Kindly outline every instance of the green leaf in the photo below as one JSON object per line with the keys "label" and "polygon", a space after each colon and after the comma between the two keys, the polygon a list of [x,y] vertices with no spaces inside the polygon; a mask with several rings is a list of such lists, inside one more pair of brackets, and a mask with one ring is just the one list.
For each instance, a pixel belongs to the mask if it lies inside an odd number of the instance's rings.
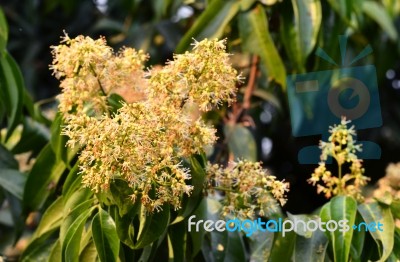
{"label": "green leaf", "polygon": [[187,234],[186,233],[186,224],[183,222],[170,226],[168,229],[168,238],[169,256],[169,260],[172,261],[181,262],[185,261],[186,241]]}
{"label": "green leaf", "polygon": [[[394,222],[392,214],[389,207],[384,207],[380,205],[376,202],[366,203],[359,205],[358,210],[364,220],[366,224],[375,223],[379,223],[383,224],[383,232],[378,229],[374,231],[369,229],[369,231],[379,248],[379,251],[381,256],[379,261],[385,261],[390,255],[392,251],[394,243]],[[360,228],[361,226],[359,224],[359,230],[363,230],[364,228]]]}
{"label": "green leaf", "polygon": [[194,24],[183,37],[176,48],[176,53],[182,53],[188,49],[194,38],[197,40],[201,40],[205,38],[211,38],[209,39],[217,38],[221,37],[226,26],[231,20],[239,11],[240,3],[239,1],[225,0],[215,0],[211,2],[196,20]]}
{"label": "green leaf", "polygon": [[3,189],[9,192],[20,200],[22,200],[24,187],[27,179],[26,175],[25,175],[17,170],[13,169],[6,169],[2,168],[1,170],[0,168],[0,184]]}
{"label": "green leaf", "polygon": [[57,162],[54,153],[51,148],[50,144],[47,144],[42,150],[38,156],[35,163],[30,172],[25,186],[24,194],[23,198],[24,206],[25,210],[37,210],[41,208],[49,195],[53,192],[58,181],[66,168],[65,164],[61,161]]}
{"label": "green leaf", "polygon": [[134,226],[133,221],[135,217],[140,209],[140,202],[138,201],[132,206],[130,206],[128,213],[122,216],[120,216],[120,212],[118,207],[114,205],[110,207],[110,212],[112,215],[114,219],[116,226],[117,233],[120,240],[123,243],[132,249],[135,247],[134,240],[135,229]]}
{"label": "green leaf", "polygon": [[111,106],[111,112],[115,113],[122,107],[124,102],[125,102],[123,98],[120,95],[113,93],[107,97],[108,104]]}
{"label": "green leaf", "polygon": [[24,85],[23,78],[18,66],[15,61],[8,52],[5,52],[3,57],[0,57],[0,83],[1,95],[5,104],[7,110],[8,128],[6,138],[7,141],[10,136],[20,121],[23,105],[23,97]]}
{"label": "green leaf", "polygon": [[0,10],[0,55],[2,55],[6,48],[7,43],[8,39],[8,27],[7,23],[6,18],[2,9],[1,7]]}
{"label": "green leaf", "polygon": [[[311,237],[307,238],[302,236],[297,236],[292,259],[293,262],[302,262],[306,261],[321,262],[325,262],[326,251],[328,244],[328,240],[325,234],[321,230],[317,230],[312,233]],[[314,220],[317,221],[319,220]]]}
{"label": "green leaf", "polygon": [[43,215],[38,226],[35,231],[32,237],[32,239],[38,238],[45,234],[49,232],[53,232],[60,227],[63,216],[63,208],[64,208],[62,195],[61,197],[57,198],[47,209]]}
{"label": "green leaf", "polygon": [[64,135],[61,134],[62,130],[63,122],[62,117],[60,113],[57,113],[56,117],[53,122],[51,128],[51,138],[50,142],[52,149],[56,156],[56,162],[63,161],[70,169],[69,163],[74,155],[76,154],[78,150],[78,146],[75,146],[74,150],[66,146],[67,140],[68,142],[68,137]]}
{"label": "green leaf", "polygon": [[48,142],[50,138],[50,133],[48,129],[43,125],[35,121],[28,117],[24,117],[23,120],[23,129],[20,140],[18,142],[12,149],[13,154],[18,154],[30,151],[32,151],[33,156],[36,156],[40,151]]}
{"label": "green leaf", "polygon": [[135,249],[140,249],[150,244],[160,238],[164,233],[167,229],[167,227],[170,221],[170,214],[169,205],[164,205],[162,210],[156,213],[150,215],[145,213],[147,213],[144,207],[141,207],[141,212],[139,220],[140,220],[140,225],[138,234],[136,238],[138,240],[135,244]]}
{"label": "green leaf", "polygon": [[62,190],[62,194],[64,197],[64,199],[69,199],[70,196],[79,189],[82,188],[82,176],[78,173],[79,171],[79,161],[77,161],[68,174],[64,182]]}
{"label": "green leaf", "polygon": [[242,46],[244,51],[259,55],[267,71],[269,81],[273,80],[279,84],[280,84],[284,91],[286,88],[286,73],[284,65],[271,37],[268,26],[268,20],[263,7],[259,4],[250,11],[239,14],[239,30],[242,41]]}
{"label": "green leaf", "polygon": [[61,262],[62,260],[62,254],[60,240],[58,239],[53,246],[50,254],[47,261],[50,262]]}
{"label": "green leaf", "polygon": [[127,182],[127,181],[120,179],[115,179],[113,183],[111,183],[110,187],[110,191],[113,199],[116,205],[118,206],[119,214],[122,218],[123,215],[127,214],[130,209],[133,206],[129,203],[127,203],[127,196],[128,196],[133,194],[133,190],[129,186]]}
{"label": "green leaf", "polygon": [[366,15],[367,15],[372,19],[387,33],[389,37],[392,41],[396,41],[398,37],[398,34],[391,18],[383,6],[377,2],[373,1],[363,1],[362,6],[362,8]]}
{"label": "green leaf", "polygon": [[5,147],[1,144],[0,145],[0,169],[6,168],[15,169],[19,169],[19,165],[17,161],[15,159],[12,153]]}
{"label": "green leaf", "polygon": [[[203,227],[199,227],[199,231],[197,233],[192,227],[190,231],[190,235],[192,246],[192,258],[194,258],[198,253],[201,249],[203,244],[204,238],[204,236],[206,232]],[[206,219],[207,219],[207,198],[203,198],[200,203],[199,205],[193,214],[196,218],[197,220]]]}
{"label": "green leaf", "polygon": [[92,232],[93,238],[100,261],[104,262],[113,261],[117,261],[120,246],[115,223],[114,221],[108,213],[102,209],[99,209],[99,211],[94,217],[92,221]]}
{"label": "green leaf", "polygon": [[257,161],[257,146],[254,138],[252,134],[249,129],[245,127],[240,124],[230,125],[232,124],[228,124],[224,126],[224,133],[226,138],[228,142],[228,146],[233,154],[235,159],[245,159],[251,161]]}
{"label": "green leaf", "polygon": [[86,223],[86,221],[90,215],[93,209],[87,209],[82,211],[70,225],[66,230],[65,237],[62,242],[61,247],[62,245],[62,261],[78,261],[80,248],[80,244],[82,236],[83,229]]}
{"label": "green leaf", "polygon": [[77,218],[80,214],[91,208],[93,205],[94,199],[88,199],[91,195],[89,189],[81,189],[76,192],[67,200],[64,199],[66,202],[64,206],[63,216],[64,218],[62,223],[60,227],[60,237],[61,243],[62,245],[65,238],[66,233],[71,225]]}
{"label": "green leaf", "polygon": [[348,231],[344,230],[341,233],[340,228],[333,231],[326,230],[325,232],[328,236],[332,245],[334,256],[334,261],[341,261],[345,262],[348,261],[353,233],[352,225],[354,225],[357,209],[357,203],[352,197],[344,196],[336,196],[323,206],[320,213],[321,220],[326,223],[331,220],[333,220],[337,223],[342,220],[347,220]]}
{"label": "green leaf", "polygon": [[[293,215],[288,212],[288,219],[289,219],[295,223],[299,223],[299,225],[302,225],[302,222],[307,224],[309,221],[314,220],[313,217],[311,217],[307,215]],[[302,226],[299,226],[294,228],[295,233],[301,236],[306,238],[310,238],[313,234],[313,231],[308,230],[306,227]]]}
{"label": "green leaf", "polygon": [[98,254],[96,248],[96,247],[93,241],[90,241],[88,245],[84,248],[79,257],[79,261],[88,262],[97,262],[98,260]]}
{"label": "green leaf", "polygon": [[297,235],[294,231],[292,231],[285,233],[285,235],[283,238],[282,233],[275,233],[275,236],[272,248],[271,247],[271,252],[269,261],[291,261],[291,259],[294,249],[296,239]]}
{"label": "green leaf", "polygon": [[266,261],[270,257],[272,245],[273,245],[274,237],[274,233],[269,231],[264,232],[260,231],[256,231],[256,232],[252,234],[249,238],[250,256],[250,261],[257,262],[261,262]]}
{"label": "green leaf", "polygon": [[43,262],[48,261],[48,258],[52,250],[53,246],[49,243],[49,239],[53,233],[49,232],[45,234],[44,234],[40,237],[33,240],[24,251],[20,259],[21,262],[30,262],[34,261]]}
{"label": "green leaf", "polygon": [[[363,230],[357,231],[359,230],[354,230],[352,240],[350,252],[352,259],[352,261],[361,261],[361,257],[364,247],[365,237],[365,233],[367,233]],[[364,221],[359,213],[357,213],[355,221],[355,225],[357,225],[362,222]]]}
{"label": "green leaf", "polygon": [[292,0],[292,4],[294,15],[294,22],[291,15],[285,13],[285,14],[281,16],[281,33],[282,41],[289,56],[290,60],[292,60],[296,66],[297,70],[300,72],[304,72],[304,66],[308,57],[315,46],[320,28],[322,17],[321,4],[319,0]]}

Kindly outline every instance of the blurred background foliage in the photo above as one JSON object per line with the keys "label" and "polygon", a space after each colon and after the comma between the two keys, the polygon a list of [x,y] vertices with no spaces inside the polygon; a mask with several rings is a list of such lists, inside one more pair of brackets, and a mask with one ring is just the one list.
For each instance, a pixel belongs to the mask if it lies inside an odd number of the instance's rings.
{"label": "blurred background foliage", "polygon": [[[284,209],[293,213],[310,213],[325,201],[306,181],[316,166],[298,164],[297,153],[305,145],[318,144],[320,137],[294,138],[291,134],[290,115],[286,93],[286,75],[291,74],[338,68],[315,55],[316,48],[320,47],[339,64],[341,60],[338,37],[344,34],[349,36],[346,59],[351,60],[369,43],[373,49],[372,54],[356,63],[356,65],[374,64],[377,69],[383,124],[380,128],[358,131],[358,138],[377,142],[382,148],[382,159],[365,161],[366,175],[372,177],[372,184],[384,174],[387,163],[399,161],[400,143],[400,54],[400,2],[396,0],[356,0],[352,1],[286,0],[187,0],[151,0],[0,0],[4,16],[0,16],[1,25],[5,19],[8,24],[8,37],[4,38],[6,28],[0,28],[0,47],[4,57],[1,71],[2,87],[11,84],[14,88],[0,94],[0,121],[3,127],[8,127],[8,133],[1,136],[4,146],[0,146],[0,167],[16,172],[18,165],[10,151],[21,159],[26,151],[32,151],[31,157],[35,157],[50,139],[50,126],[56,107],[55,96],[59,93],[58,83],[47,67],[51,62],[50,46],[58,44],[64,29],[72,38],[80,34],[96,37],[104,35],[112,47],[129,46],[144,50],[150,54],[149,66],[165,63],[175,53],[181,53],[189,49],[193,38],[199,40],[206,38],[227,38],[229,51],[233,53],[232,62],[247,79],[240,90],[239,102],[236,106],[208,114],[208,118],[216,124],[221,138],[212,155],[227,160],[231,157],[245,157],[255,160],[261,160],[275,175],[292,183],[288,202]],[[246,95],[244,91],[255,63],[259,64],[254,75],[254,89],[249,107],[240,103]],[[0,190],[0,204],[6,198],[17,203],[22,197],[22,192],[10,195],[6,190]],[[25,172],[29,167],[29,159],[27,168],[19,167],[19,184],[24,185],[26,178]],[[14,128],[20,132],[17,136],[11,134]],[[11,213],[17,216],[23,210],[15,210]],[[3,187],[7,187],[6,181],[0,181]],[[15,218],[13,223],[24,223]],[[20,117],[21,111],[27,117]],[[22,209],[21,205],[13,206]]]}

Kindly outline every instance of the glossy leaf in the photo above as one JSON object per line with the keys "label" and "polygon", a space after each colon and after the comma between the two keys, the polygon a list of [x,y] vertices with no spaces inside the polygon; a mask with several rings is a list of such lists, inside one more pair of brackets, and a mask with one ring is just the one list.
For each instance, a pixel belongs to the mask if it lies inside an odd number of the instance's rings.
{"label": "glossy leaf", "polygon": [[50,138],[50,133],[48,129],[43,125],[37,122],[32,120],[31,118],[25,117],[22,122],[23,122],[23,130],[21,136],[21,138],[16,145],[12,149],[13,154],[18,154],[30,151],[32,151],[33,156],[36,156],[40,151],[48,142]]}
{"label": "glossy leaf", "polygon": [[282,39],[289,57],[295,64],[300,72],[304,71],[304,66],[308,57],[316,44],[322,18],[321,4],[319,0],[292,0],[293,13],[294,17],[294,21],[288,13],[286,13],[281,17],[282,21],[281,33]]}
{"label": "glossy leaf", "polygon": [[0,145],[0,169],[5,168],[13,169],[17,169],[19,168],[19,164],[18,163],[11,152],[5,147],[1,144]]}
{"label": "glossy leaf", "polygon": [[150,215],[145,213],[148,212],[142,206],[139,221],[140,221],[140,225],[137,237],[136,238],[135,249],[139,249],[144,247],[152,243],[161,237],[167,229],[167,225],[169,224],[170,216],[170,211],[168,205],[164,205],[162,211]]}
{"label": "glossy leaf", "polygon": [[224,126],[224,133],[226,138],[228,142],[228,146],[233,154],[235,159],[245,159],[251,161],[257,161],[257,146],[254,138],[252,134],[249,129],[239,124],[232,125],[228,124]]}
{"label": "glossy leaf", "polygon": [[291,231],[286,233],[284,237],[283,238],[282,233],[275,233],[275,236],[269,259],[269,261],[291,261],[295,245],[296,238],[297,236],[295,232]]}
{"label": "glossy leaf", "polygon": [[168,238],[169,256],[169,260],[175,261],[177,262],[181,262],[185,261],[186,242],[187,234],[186,235],[187,228],[185,223],[183,222],[182,222],[177,224],[173,225],[168,228]]}
{"label": "glossy leaf", "polygon": [[4,51],[6,47],[8,39],[8,27],[7,23],[6,18],[2,9],[1,7],[0,10],[0,55],[3,54]]}
{"label": "glossy leaf", "polygon": [[6,140],[10,137],[12,133],[20,121],[23,105],[23,97],[24,83],[23,78],[18,66],[14,60],[9,53],[5,52],[3,57],[0,58],[0,87],[1,91],[0,94],[4,99],[5,107],[7,111],[8,127],[6,138]]}
{"label": "glossy leaf", "polygon": [[63,198],[59,197],[49,206],[43,215],[38,226],[35,231],[32,237],[32,239],[38,238],[45,234],[49,232],[53,232],[58,228],[60,227],[63,216],[63,209],[64,207],[63,202]]}
{"label": "glossy leaf", "polygon": [[53,247],[53,245],[49,244],[48,241],[51,235],[51,232],[47,232],[49,233],[44,234],[40,237],[33,240],[24,251],[20,259],[21,262],[29,262],[34,261],[43,262],[47,261]]}
{"label": "glossy leaf", "polygon": [[42,150],[38,156],[35,163],[30,172],[26,183],[23,197],[24,201],[24,205],[26,210],[36,210],[41,208],[44,203],[51,192],[53,192],[55,187],[66,168],[65,164],[59,160],[57,163],[54,153],[51,148],[50,144],[47,144]]}
{"label": "glossy leaf", "polygon": [[363,1],[362,6],[363,11],[372,19],[387,33],[389,37],[392,41],[396,41],[398,38],[398,34],[393,22],[391,18],[387,12],[382,5],[377,2],[373,1]]}
{"label": "glossy leaf", "polygon": [[24,187],[27,179],[26,175],[14,169],[0,169],[0,184],[3,189],[9,192],[20,200],[22,200]]}
{"label": "glossy leaf", "polygon": [[80,245],[83,229],[89,216],[93,209],[87,209],[82,211],[70,225],[66,230],[65,237],[62,242],[61,247],[62,245],[62,261],[78,261],[80,248]]}
{"label": "glossy leaf", "polygon": [[348,231],[344,230],[340,231],[338,227],[338,230],[330,231],[326,230],[325,232],[328,236],[333,249],[334,257],[335,261],[341,261],[346,262],[349,258],[351,243],[353,234],[353,230],[352,226],[354,225],[357,209],[357,203],[352,197],[344,196],[336,196],[331,199],[328,203],[323,206],[320,213],[321,220],[326,223],[330,220],[335,220],[338,224],[340,220],[347,220]]}
{"label": "glossy leaf", "polygon": [[98,254],[96,248],[96,247],[93,241],[90,241],[88,245],[84,248],[79,257],[79,261],[90,262],[97,262],[98,260]]}
{"label": "glossy leaf", "polygon": [[[354,230],[351,245],[350,253],[353,261],[360,261],[364,247],[365,237],[366,232],[363,230]],[[356,216],[355,225],[357,225],[363,222],[363,220],[360,214],[358,212]]]}
{"label": "glossy leaf", "polygon": [[258,5],[250,11],[239,14],[239,30],[242,41],[243,50],[247,52],[259,55],[267,71],[268,79],[269,81],[274,80],[285,90],[286,86],[286,71],[280,56],[271,37],[268,26],[268,19],[262,6]]}
{"label": "glossy leaf", "polygon": [[205,38],[211,38],[209,39],[217,38],[221,37],[226,26],[239,10],[240,5],[239,1],[227,0],[215,0],[210,3],[202,13],[196,20],[194,24],[184,36],[176,48],[176,53],[182,53],[189,48],[190,44],[193,42],[193,38],[199,41]]}
{"label": "glossy leaf", "polygon": [[376,202],[366,203],[359,205],[358,210],[364,220],[367,224],[380,222],[383,226],[383,231],[378,230],[369,230],[369,232],[372,236],[379,248],[380,253],[380,257],[379,261],[385,261],[390,255],[392,251],[394,243],[394,228],[395,228],[392,214],[389,207],[384,207],[380,205]]}
{"label": "glossy leaf", "polygon": [[105,262],[113,261],[117,261],[120,245],[119,239],[117,234],[115,222],[107,212],[100,208],[99,211],[94,217],[92,221],[92,230],[93,240],[97,250],[100,261]]}
{"label": "glossy leaf", "polygon": [[54,244],[50,253],[47,261],[50,262],[61,262],[62,260],[62,256],[60,240],[58,239],[55,244]]}
{"label": "glossy leaf", "polygon": [[324,262],[325,260],[328,243],[328,239],[324,233],[324,232],[317,230],[311,233],[313,234],[308,238],[301,236],[297,236],[292,259],[293,262],[302,262],[307,261],[320,262]]}

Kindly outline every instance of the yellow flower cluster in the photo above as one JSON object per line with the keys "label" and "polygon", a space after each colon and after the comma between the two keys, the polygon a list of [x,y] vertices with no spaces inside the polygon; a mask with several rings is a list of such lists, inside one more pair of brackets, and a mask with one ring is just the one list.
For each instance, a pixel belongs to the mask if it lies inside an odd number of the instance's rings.
{"label": "yellow flower cluster", "polygon": [[[312,175],[308,182],[313,185],[317,185],[317,193],[324,193],[327,198],[337,195],[348,195],[353,196],[359,200],[363,199],[361,192],[361,188],[366,185],[370,179],[362,174],[366,171],[362,167],[362,160],[358,159],[356,155],[356,151],[361,151],[361,145],[357,145],[353,138],[356,134],[353,126],[349,128],[346,126],[352,121],[346,121],[346,119],[342,117],[341,124],[330,127],[329,131],[331,134],[327,142],[321,141],[320,146],[322,150],[321,158],[321,162]],[[338,176],[334,176],[326,167],[325,163],[328,157],[333,157],[336,161],[338,165]],[[349,173],[342,175],[342,167],[345,163],[349,164]]]}
{"label": "yellow flower cluster", "polygon": [[277,201],[283,206],[286,202],[286,198],[285,194],[289,191],[289,183],[277,180],[275,176],[270,175],[267,171],[263,169],[260,162],[253,162],[243,160],[236,162],[232,162],[226,169],[217,164],[212,165],[208,163],[207,172],[207,183],[206,188],[211,194],[215,190],[223,191],[225,194],[223,201],[223,216],[230,215],[244,219],[247,218],[253,219],[256,215],[265,216],[278,211]]}
{"label": "yellow flower cluster", "polygon": [[[190,178],[189,171],[181,165],[182,158],[202,152],[204,147],[215,142],[215,129],[206,125],[199,115],[195,117],[187,113],[187,105],[199,105],[199,109],[208,110],[211,105],[232,101],[238,77],[236,72],[228,62],[223,41],[207,40],[196,42],[193,52],[175,56],[175,61],[171,61],[162,69],[155,69],[147,73],[148,78],[144,78],[143,62],[148,58],[143,52],[129,48],[125,48],[115,55],[103,39],[95,40],[82,36],[72,39],[66,36],[60,46],[53,47],[54,58],[52,68],[55,74],[61,81],[62,91],[59,108],[64,117],[65,125],[63,133],[69,137],[68,145],[72,147],[78,145],[83,148],[79,157],[80,167],[84,185],[97,192],[107,189],[114,179],[125,179],[133,190],[132,201],[139,201],[151,212],[160,210],[163,204],[168,203],[177,209],[181,207],[182,194],[190,194],[192,187],[185,182]],[[115,114],[108,113],[107,95],[119,91],[126,101]]]}

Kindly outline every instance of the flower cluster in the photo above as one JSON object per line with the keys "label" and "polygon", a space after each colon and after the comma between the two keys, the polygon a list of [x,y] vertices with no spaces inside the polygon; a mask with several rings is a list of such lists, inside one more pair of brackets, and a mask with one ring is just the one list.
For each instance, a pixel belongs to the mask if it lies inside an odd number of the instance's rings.
{"label": "flower cluster", "polygon": [[207,168],[207,183],[206,188],[211,193],[215,190],[223,191],[225,193],[223,209],[223,216],[230,215],[244,219],[248,218],[252,219],[257,214],[261,216],[266,216],[278,210],[277,199],[282,206],[286,203],[286,193],[289,189],[289,183],[277,180],[275,176],[270,175],[267,171],[263,169],[260,162],[253,162],[243,160],[230,163],[228,167],[224,168],[217,164],[211,165],[210,163]]}
{"label": "flower cluster", "polygon": [[[317,184],[317,193],[324,193],[327,198],[329,198],[335,195],[348,195],[353,196],[362,201],[361,188],[367,184],[369,178],[363,175],[364,169],[362,166],[362,160],[358,159],[356,155],[356,151],[361,151],[361,145],[356,144],[356,142],[353,138],[356,134],[354,126],[348,128],[347,125],[352,121],[346,121],[346,119],[342,117],[341,124],[330,127],[329,131],[331,134],[327,142],[321,141],[320,146],[322,150],[321,158],[321,162],[312,175],[308,182],[315,186]],[[325,163],[328,157],[333,157],[336,161],[338,165],[338,176],[334,176],[326,167]],[[342,175],[342,166],[345,164],[349,164],[349,173]]]}
{"label": "flower cluster", "polygon": [[386,175],[378,181],[378,188],[373,192],[374,197],[379,198],[384,197],[384,195],[389,193],[391,196],[397,199],[400,199],[400,163],[391,163],[387,166],[386,171]]}
{"label": "flower cluster", "polygon": [[235,84],[242,79],[234,68],[230,66],[229,59],[229,55],[225,50],[225,41],[211,40],[204,39],[203,41],[194,43],[193,51],[175,55],[173,61],[169,61],[168,64],[161,69],[149,73],[151,87],[150,96],[159,99],[166,100],[170,103],[180,107],[182,102],[188,101],[197,104],[201,111],[209,111],[213,106],[217,106],[224,102],[230,103],[234,101],[237,89]]}
{"label": "flower cluster", "polygon": [[[97,192],[108,189],[114,179],[125,179],[133,190],[132,201],[139,201],[151,212],[160,210],[163,204],[168,203],[177,209],[181,207],[182,194],[190,194],[192,187],[185,182],[190,178],[189,171],[181,165],[182,158],[202,152],[204,147],[215,142],[215,129],[208,127],[199,115],[189,114],[187,109],[195,104],[201,110],[208,110],[210,105],[232,101],[238,77],[236,72],[228,62],[223,41],[207,40],[196,42],[193,52],[175,56],[175,60],[168,63],[165,67],[149,71],[146,79],[143,63],[148,57],[142,52],[129,48],[125,48],[115,55],[103,39],[95,40],[81,36],[71,39],[66,35],[61,45],[53,48],[54,61],[51,67],[61,82],[62,93],[59,97],[60,101],[59,109],[66,124],[62,132],[69,137],[68,145],[73,148],[76,144],[82,147],[79,160],[84,185]],[[109,113],[107,98],[112,93],[118,93],[126,100],[114,115]]]}

